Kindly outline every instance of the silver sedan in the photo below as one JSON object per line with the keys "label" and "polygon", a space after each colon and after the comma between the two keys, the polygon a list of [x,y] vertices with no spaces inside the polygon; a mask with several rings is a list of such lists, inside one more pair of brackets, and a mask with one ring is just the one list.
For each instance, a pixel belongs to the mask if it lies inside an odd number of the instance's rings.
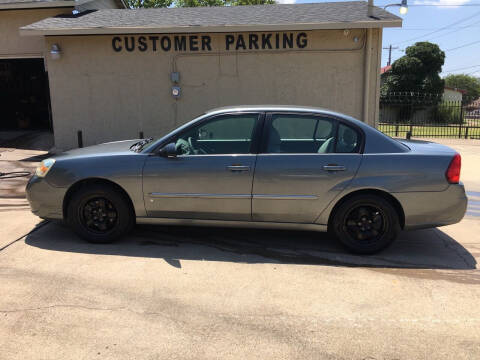
{"label": "silver sedan", "polygon": [[459,222],[465,215],[467,200],[460,178],[461,156],[450,148],[429,142],[394,140],[364,123],[342,114],[316,108],[281,106],[243,106],[212,110],[161,138],[112,142],[66,152],[43,161],[27,185],[27,194],[33,213],[44,219],[65,220],[79,236],[93,242],[110,242],[125,234],[137,223],[188,225],[305,229],[332,232],[349,250],[360,253],[373,253],[388,246],[402,229],[428,228]]}

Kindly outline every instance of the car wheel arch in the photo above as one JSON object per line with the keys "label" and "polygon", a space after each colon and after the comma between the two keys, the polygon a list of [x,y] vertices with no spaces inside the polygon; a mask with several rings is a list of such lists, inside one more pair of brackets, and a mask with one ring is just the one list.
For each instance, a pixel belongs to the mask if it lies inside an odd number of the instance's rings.
{"label": "car wheel arch", "polygon": [[63,212],[63,218],[66,219],[66,215],[69,203],[74,193],[84,186],[101,184],[113,187],[121,193],[127,199],[128,205],[134,217],[135,217],[135,211],[132,200],[130,196],[124,188],[117,183],[113,181],[107,179],[101,178],[87,178],[78,181],[71,185],[68,189],[64,197],[63,202],[62,208]]}
{"label": "car wheel arch", "polygon": [[370,188],[368,189],[363,189],[355,190],[345,195],[338,200],[330,212],[328,220],[328,229],[330,230],[331,226],[332,218],[333,220],[336,211],[341,204],[353,197],[359,195],[364,195],[369,194],[379,196],[383,198],[389,202],[393,206],[397,213],[399,217],[399,221],[401,229],[403,229],[405,225],[405,214],[403,208],[399,200],[389,193],[385,191],[377,189]]}

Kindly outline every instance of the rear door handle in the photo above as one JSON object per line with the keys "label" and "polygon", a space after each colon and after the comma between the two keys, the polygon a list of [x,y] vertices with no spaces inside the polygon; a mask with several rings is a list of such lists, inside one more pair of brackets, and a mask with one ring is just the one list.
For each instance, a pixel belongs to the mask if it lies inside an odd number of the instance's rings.
{"label": "rear door handle", "polygon": [[243,172],[250,171],[250,166],[236,165],[230,165],[232,166],[227,166],[227,169],[233,172]]}
{"label": "rear door handle", "polygon": [[345,171],[346,169],[346,167],[342,165],[338,165],[330,164],[332,165],[327,165],[323,166],[323,169],[326,171]]}

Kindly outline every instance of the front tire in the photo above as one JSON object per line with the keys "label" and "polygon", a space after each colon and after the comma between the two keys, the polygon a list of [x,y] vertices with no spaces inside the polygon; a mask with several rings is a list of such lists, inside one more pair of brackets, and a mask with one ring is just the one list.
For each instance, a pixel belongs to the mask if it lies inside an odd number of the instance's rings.
{"label": "front tire", "polygon": [[366,194],[352,197],[341,204],[335,211],[331,224],[333,232],[340,242],[352,252],[362,254],[370,254],[375,253],[389,246],[396,238],[400,230],[399,217],[394,207],[385,199],[376,195],[367,195]]}
{"label": "front tire", "polygon": [[101,184],[91,186],[83,187],[74,193],[68,204],[67,211],[67,221],[77,235],[90,242],[97,243],[108,243],[116,240],[130,231],[134,224],[134,216],[126,196],[111,186]]}

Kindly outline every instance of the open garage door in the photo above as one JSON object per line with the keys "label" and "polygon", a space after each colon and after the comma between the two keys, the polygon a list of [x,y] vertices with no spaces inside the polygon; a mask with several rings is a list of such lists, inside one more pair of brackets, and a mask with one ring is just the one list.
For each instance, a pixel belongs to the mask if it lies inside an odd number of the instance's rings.
{"label": "open garage door", "polygon": [[48,85],[48,77],[45,71],[43,59],[0,59],[0,130],[52,130],[49,90]]}

